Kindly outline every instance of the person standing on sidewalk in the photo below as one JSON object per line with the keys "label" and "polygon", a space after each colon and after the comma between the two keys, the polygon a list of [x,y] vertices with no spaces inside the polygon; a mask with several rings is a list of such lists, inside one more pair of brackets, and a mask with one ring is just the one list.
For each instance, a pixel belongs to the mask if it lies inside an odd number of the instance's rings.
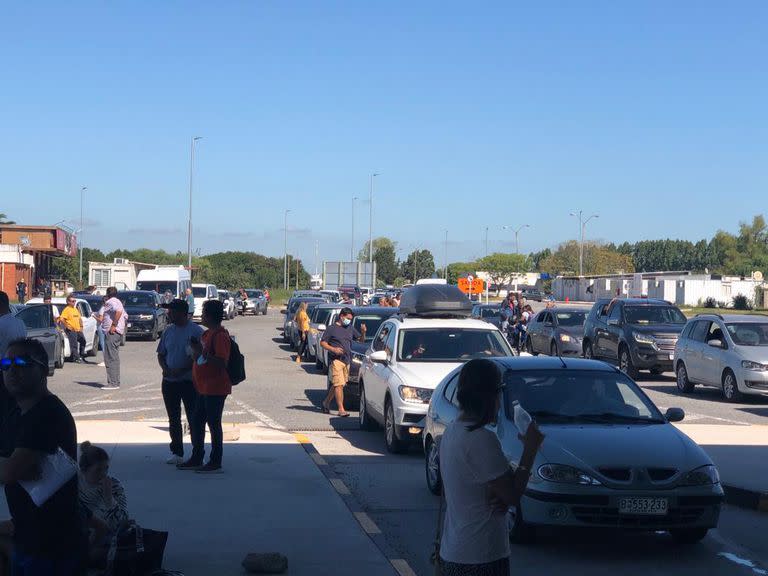
{"label": "person standing on sidewalk", "polygon": [[82,318],[79,311],[76,306],[76,299],[72,296],[68,296],[66,300],[66,305],[56,322],[63,327],[70,346],[70,360],[76,363],[80,363],[84,361],[86,343],[84,335]]}
{"label": "person standing on sidewalk", "polygon": [[46,501],[38,507],[19,482],[37,479],[44,458],[61,450],[75,461],[77,457],[76,427],[72,415],[59,398],[49,392],[47,386],[48,356],[42,344],[32,338],[11,341],[2,362],[5,384],[10,395],[17,401],[19,408],[15,413],[10,430],[13,441],[13,453],[6,459],[0,460],[0,483],[5,484],[5,492],[14,527],[14,551],[12,561],[12,575],[76,576],[80,574],[85,560],[86,536],[84,524],[79,509],[77,474],[73,476]]}
{"label": "person standing on sidewalk", "polygon": [[[200,340],[196,339],[191,340],[191,347],[196,359],[193,365],[193,380],[198,396],[191,427],[193,450],[191,458],[178,466],[179,470],[195,470],[201,473],[212,473],[220,471],[222,466],[223,444],[222,416],[226,397],[232,393],[232,386],[227,370],[227,366],[231,348],[231,340],[228,332],[222,325],[224,314],[223,303],[219,300],[207,300],[203,305],[201,320],[206,329]],[[211,452],[209,461],[203,466],[204,456],[205,430],[206,423],[211,434]]]}
{"label": "person standing on sidewalk", "polygon": [[310,321],[307,311],[307,303],[302,301],[294,317],[294,322],[299,333],[299,346],[296,359],[296,363],[301,363],[302,359],[306,354]]}
{"label": "person standing on sidewalk", "polygon": [[353,339],[365,342],[366,324],[361,324],[361,333],[351,324],[355,314],[350,308],[346,307],[341,310],[335,323],[326,329],[320,343],[321,347],[327,351],[332,385],[322,405],[323,413],[330,414],[330,404],[335,398],[339,417],[348,417],[349,413],[344,409],[344,389],[349,379],[349,369],[351,362],[351,344]]}
{"label": "person standing on sidewalk", "polygon": [[117,288],[109,287],[106,292],[106,299],[102,314],[102,329],[105,333],[105,341],[104,360],[106,367],[108,381],[106,386],[102,387],[102,390],[116,390],[120,388],[120,361],[119,352],[126,326],[127,315],[121,302],[117,297]]}
{"label": "person standing on sidewalk", "polygon": [[19,304],[24,304],[26,296],[27,290],[27,284],[23,278],[16,284],[16,291]]}
{"label": "person standing on sidewalk", "polygon": [[163,333],[157,348],[158,361],[162,370],[162,394],[169,421],[169,429],[171,440],[170,446],[171,456],[168,460],[167,464],[178,465],[184,461],[183,432],[181,418],[181,408],[183,404],[190,430],[192,429],[192,420],[198,396],[193,383],[193,368],[194,356],[192,346],[192,340],[200,340],[204,332],[203,328],[189,320],[187,302],[180,299],[174,299],[162,306],[167,309],[171,323]]}
{"label": "person standing on sidewalk", "polygon": [[185,292],[185,299],[187,303],[188,307],[188,317],[192,320],[195,310],[195,301],[192,289],[188,287]]}

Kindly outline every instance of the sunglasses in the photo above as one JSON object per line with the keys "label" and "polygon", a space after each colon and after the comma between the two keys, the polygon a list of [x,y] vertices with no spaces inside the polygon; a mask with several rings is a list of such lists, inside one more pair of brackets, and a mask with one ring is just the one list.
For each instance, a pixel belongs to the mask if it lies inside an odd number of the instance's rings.
{"label": "sunglasses", "polygon": [[0,369],[3,371],[9,371],[13,366],[25,368],[26,367],[30,367],[34,364],[43,367],[48,368],[45,364],[29,356],[19,356],[15,357],[7,357],[0,359]]}

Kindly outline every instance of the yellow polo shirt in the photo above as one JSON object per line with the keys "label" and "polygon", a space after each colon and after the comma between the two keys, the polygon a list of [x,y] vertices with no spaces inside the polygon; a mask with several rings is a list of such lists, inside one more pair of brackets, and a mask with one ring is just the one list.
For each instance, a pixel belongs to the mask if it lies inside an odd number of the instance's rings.
{"label": "yellow polo shirt", "polygon": [[81,315],[76,307],[66,305],[59,317],[66,328],[72,331],[81,331]]}

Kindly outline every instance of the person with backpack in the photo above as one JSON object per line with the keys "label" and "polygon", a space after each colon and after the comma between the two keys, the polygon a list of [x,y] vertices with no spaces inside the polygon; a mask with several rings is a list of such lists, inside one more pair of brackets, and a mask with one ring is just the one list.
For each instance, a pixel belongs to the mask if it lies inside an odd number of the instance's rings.
{"label": "person with backpack", "polygon": [[[200,473],[215,473],[220,471],[222,466],[223,446],[222,418],[225,401],[232,391],[232,381],[228,370],[233,343],[228,332],[222,325],[224,314],[223,303],[219,300],[208,300],[203,305],[201,322],[207,329],[203,334],[201,339],[194,338],[189,341],[195,360],[193,364],[193,381],[198,397],[191,423],[191,435],[193,450],[191,457],[176,467],[183,470],[194,470]],[[204,466],[205,445],[205,427],[207,423],[211,438],[211,451],[209,460]]]}

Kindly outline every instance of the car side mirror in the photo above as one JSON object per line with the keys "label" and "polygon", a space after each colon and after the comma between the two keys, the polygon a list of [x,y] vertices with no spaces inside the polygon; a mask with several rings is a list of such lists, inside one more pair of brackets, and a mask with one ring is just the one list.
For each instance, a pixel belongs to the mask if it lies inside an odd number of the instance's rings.
{"label": "car side mirror", "polygon": [[320,324],[317,326],[317,330],[320,331],[325,331],[327,328],[328,327],[324,324]]}
{"label": "car side mirror", "polygon": [[672,423],[677,422],[684,420],[685,416],[684,410],[680,408],[673,408],[668,409],[665,414],[665,418],[668,422]]}
{"label": "car side mirror", "polygon": [[370,353],[369,358],[373,363],[388,364],[388,356],[386,350],[379,350]]}
{"label": "car side mirror", "polygon": [[611,326],[619,326],[621,325],[621,321],[618,319],[609,319],[608,321],[608,325]]}
{"label": "car side mirror", "polygon": [[286,313],[287,315],[287,309],[282,309],[281,308],[280,313],[285,315]]}
{"label": "car side mirror", "polygon": [[723,341],[719,339],[712,339],[707,342],[707,344],[711,347],[721,349],[725,348]]}
{"label": "car side mirror", "polygon": [[554,327],[554,323],[550,322],[546,322],[544,323],[545,327]]}

